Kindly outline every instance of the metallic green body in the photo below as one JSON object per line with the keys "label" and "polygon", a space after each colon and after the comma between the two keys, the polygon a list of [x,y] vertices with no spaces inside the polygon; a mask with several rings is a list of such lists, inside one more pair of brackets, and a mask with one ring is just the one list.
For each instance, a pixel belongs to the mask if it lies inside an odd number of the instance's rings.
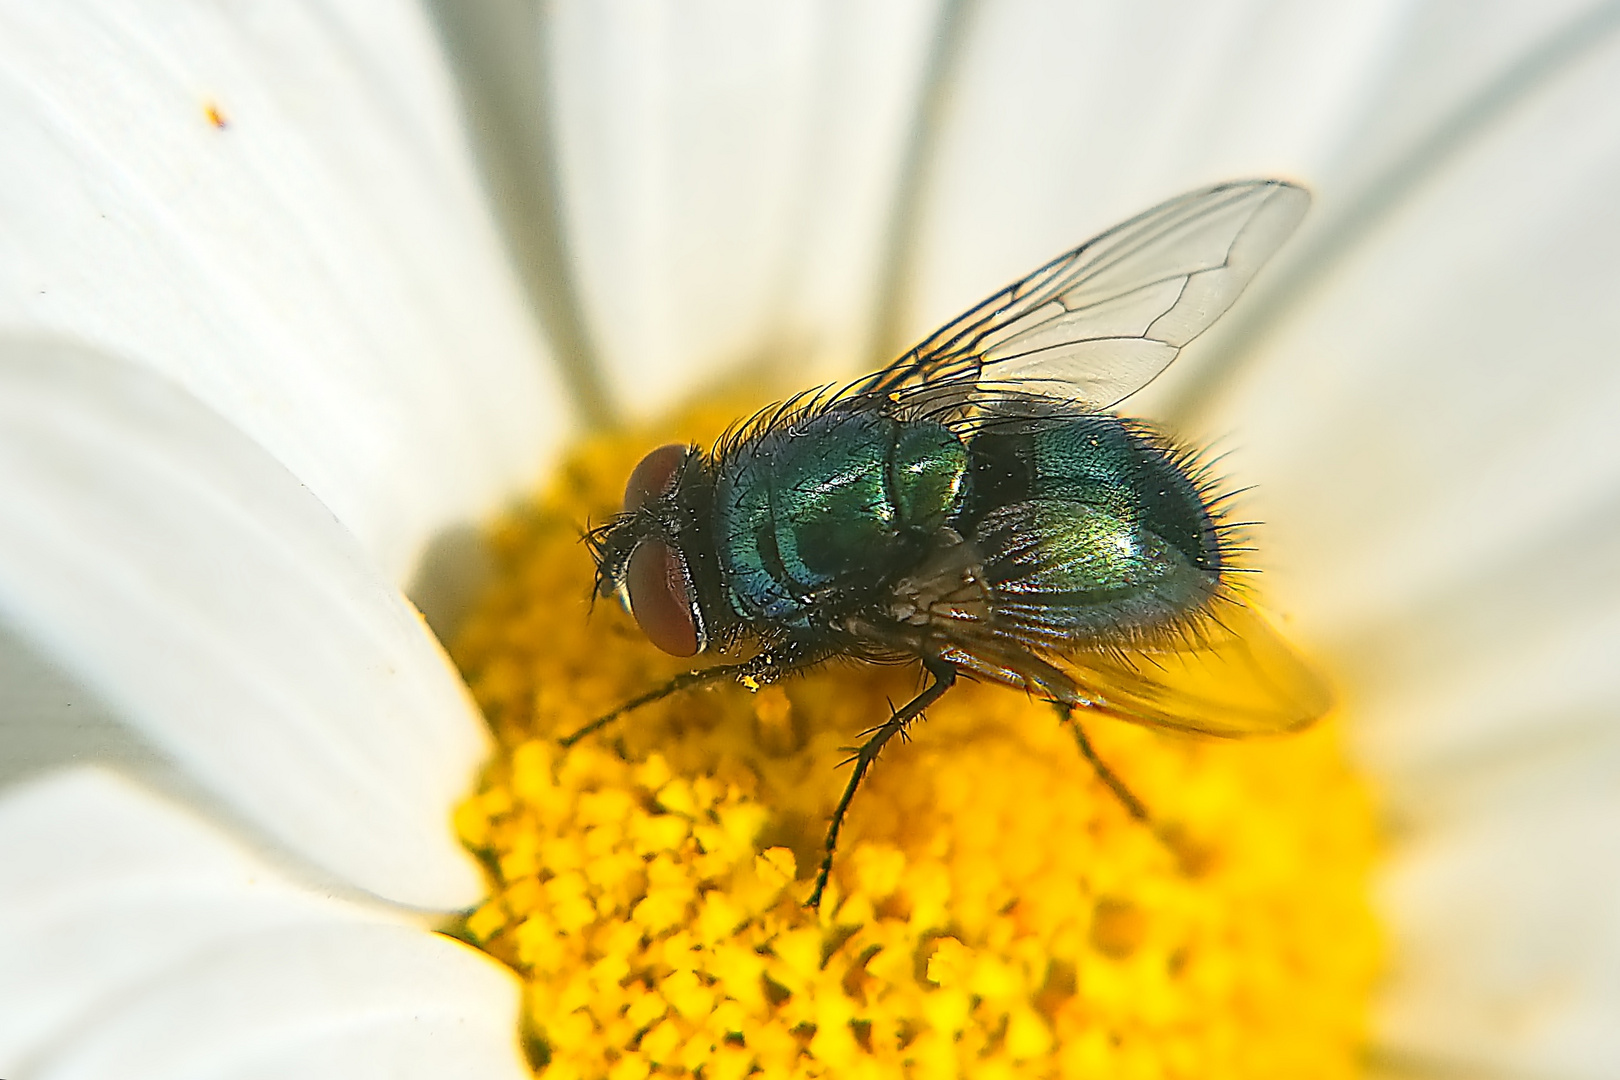
{"label": "metallic green body", "polygon": [[747,623],[768,622],[807,630],[814,606],[846,596],[865,596],[921,555],[960,501],[969,463],[966,446],[941,424],[905,422],[874,412],[835,409],[768,431],[725,457],[715,481],[714,530],[723,590],[731,610]]}
{"label": "metallic green body", "polygon": [[731,613],[744,623],[813,634],[829,620],[882,598],[885,587],[912,573],[949,531],[976,546],[996,616],[1011,625],[1079,643],[1166,626],[1202,605],[1215,590],[1223,564],[1218,536],[1201,492],[1173,451],[1133,424],[1107,414],[1043,412],[985,425],[964,439],[937,422],[901,419],[877,410],[834,407],[767,430],[720,457],[715,478],[713,524],[721,588]]}
{"label": "metallic green body", "polygon": [[1072,640],[1118,639],[1121,633],[1150,631],[1175,622],[1203,605],[1216,590],[1223,564],[1219,535],[1202,492],[1174,451],[1138,426],[1106,414],[1082,414],[993,427],[972,439],[971,496],[962,518],[985,555],[985,574],[995,593],[997,610],[1014,620]]}

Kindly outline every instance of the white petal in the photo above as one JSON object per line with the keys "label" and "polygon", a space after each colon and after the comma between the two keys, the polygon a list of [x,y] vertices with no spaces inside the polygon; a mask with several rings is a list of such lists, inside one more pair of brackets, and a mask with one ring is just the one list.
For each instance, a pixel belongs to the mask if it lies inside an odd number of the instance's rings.
{"label": "white petal", "polygon": [[0,789],[39,773],[69,764],[116,763],[122,770],[158,788],[180,789],[188,783],[152,744],[124,722],[96,694],[58,664],[20,629],[0,618]]}
{"label": "white petal", "polygon": [[439,1076],[526,1077],[516,1047],[517,990],[509,973],[478,953],[372,910],[301,891],[195,820],[110,773],[77,769],[10,791],[0,803],[0,1001],[0,1074],[38,1078]]}
{"label": "white petal", "polygon": [[403,903],[443,909],[470,904],[481,891],[477,872],[450,834],[449,815],[485,752],[487,736],[457,677],[423,624],[328,509],[261,447],[147,369],[65,346],[0,340],[0,578],[0,613],[218,798],[292,850],[345,881]]}
{"label": "white petal", "polygon": [[938,4],[915,0],[899,5],[814,4],[765,5],[713,0],[699,4],[567,3],[556,6],[547,55],[556,105],[562,199],[578,261],[583,301],[610,373],[634,410],[648,412],[728,366],[765,360],[795,362],[794,382],[811,380],[804,364],[834,357],[845,366],[863,345],[874,298],[879,254]]}
{"label": "white petal", "polygon": [[1614,31],[1615,13],[1611,6],[1586,0],[1557,0],[1536,4],[1503,3],[1454,7],[1440,2],[1393,6],[1375,65],[1367,67],[1352,122],[1341,126],[1330,142],[1336,144],[1330,158],[1321,162],[1321,181],[1334,187],[1354,186],[1388,170],[1395,159],[1472,132],[1477,122],[1492,123],[1503,108],[1534,89],[1538,82],[1579,57]]}
{"label": "white petal", "polygon": [[1620,427],[1620,372],[1613,360],[1620,329],[1620,209],[1620,116],[1595,104],[1620,96],[1620,35],[1612,33],[1501,117],[1363,238],[1303,309],[1260,348],[1232,406],[1213,422],[1237,444],[1222,468],[1259,487],[1244,510],[1262,519],[1263,587],[1336,665],[1363,745],[1405,830],[1390,893],[1390,914],[1402,949],[1384,1025],[1390,1043],[1422,1057],[1524,1070],[1532,1075],[1612,1076],[1620,1066],[1619,881],[1611,870],[1620,851],[1614,783],[1620,715]]}
{"label": "white petal", "polygon": [[[1301,629],[1349,658],[1367,705],[1390,720],[1372,730],[1381,755],[1412,765],[1454,753],[1475,754],[1500,705],[1613,702],[1615,671],[1592,645],[1613,637],[1620,584],[1612,561],[1614,526],[1620,515],[1620,371],[1612,362],[1613,342],[1620,338],[1620,310],[1606,301],[1620,288],[1620,217],[1610,196],[1620,178],[1620,118],[1584,105],[1620,91],[1620,36],[1611,47],[1517,110],[1490,138],[1427,186],[1347,258],[1311,306],[1257,353],[1240,401],[1211,426],[1236,433],[1229,469],[1261,486],[1251,501],[1265,522],[1264,543],[1276,557],[1268,586],[1299,614]],[[1390,715],[1393,696],[1425,699],[1426,720]],[[1516,690],[1508,674],[1527,665],[1550,676]]]}
{"label": "white petal", "polygon": [[259,441],[325,501],[397,582],[405,580],[427,538],[447,525],[484,515],[529,481],[539,455],[557,436],[562,407],[483,202],[432,37],[414,5],[338,1],[239,7],[157,0],[134,9],[112,0],[65,5],[7,0],[0,9],[0,212],[8,228],[0,257],[0,321],[14,329],[75,337],[163,372]]}
{"label": "white petal", "polygon": [[304,1080],[346,1080],[357,1075],[402,1080],[529,1078],[518,1051],[516,991],[489,960],[466,946],[404,926],[345,925],[262,932],[218,948],[108,1013],[92,1030],[74,1035],[71,1049],[33,1074],[43,1080],[166,1080],[178,1076]]}
{"label": "white petal", "polygon": [[933,196],[922,234],[910,328],[916,338],[1067,248],[1165,198],[1224,179],[1272,175],[1301,178],[1314,188],[1323,182],[1320,166],[1344,153],[1340,139],[1363,108],[1411,5],[1402,2],[1273,4],[1259,0],[1231,0],[1193,5],[1172,2],[1075,5],[1036,0],[1016,0],[979,7],[937,160]]}
{"label": "white petal", "polygon": [[1382,1042],[1416,1061],[1441,1061],[1489,1073],[1605,1080],[1620,1074],[1620,1039],[1615,1038],[1615,1018],[1620,1007],[1620,922],[1615,915],[1620,889],[1620,795],[1613,780],[1620,767],[1620,734],[1611,714],[1607,730],[1483,762],[1468,775],[1433,781],[1422,820],[1398,852],[1384,884],[1385,905],[1396,915],[1392,984],[1378,1011]]}

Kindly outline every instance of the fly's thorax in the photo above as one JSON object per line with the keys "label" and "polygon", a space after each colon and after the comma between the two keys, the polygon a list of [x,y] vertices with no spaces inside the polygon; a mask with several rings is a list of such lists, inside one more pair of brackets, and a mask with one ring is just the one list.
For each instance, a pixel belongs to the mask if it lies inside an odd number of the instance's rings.
{"label": "fly's thorax", "polygon": [[1210,497],[1180,453],[1140,425],[1108,414],[1076,414],[986,427],[971,440],[972,492],[965,524],[985,556],[985,573],[999,611],[1073,641],[1121,642],[1150,636],[1181,624],[1207,606],[1220,587],[1227,560],[1220,526],[1210,507]]}
{"label": "fly's thorax", "polygon": [[968,474],[968,456],[966,447],[952,431],[940,424],[923,421],[914,421],[897,424],[889,461],[889,486],[897,518],[904,528],[930,533],[943,527],[963,496]]}
{"label": "fly's thorax", "polygon": [[724,590],[736,615],[749,622],[803,630],[875,598],[874,591],[906,570],[958,507],[964,492],[968,468],[967,447],[943,425],[902,419],[851,401],[761,431],[721,455],[716,472],[714,521],[718,562]]}

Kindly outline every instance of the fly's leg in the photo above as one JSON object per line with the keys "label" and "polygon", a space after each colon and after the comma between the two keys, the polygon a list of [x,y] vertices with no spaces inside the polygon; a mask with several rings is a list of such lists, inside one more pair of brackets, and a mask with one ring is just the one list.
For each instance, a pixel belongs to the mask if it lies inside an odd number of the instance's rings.
{"label": "fly's leg", "polygon": [[1081,753],[1091,765],[1098,776],[1110,789],[1131,816],[1143,824],[1153,828],[1154,824],[1145,804],[1130,790],[1110,767],[1100,759],[1079,721],[1074,714],[1074,706],[1064,702],[1052,702],[1062,720],[1071,730]]}
{"label": "fly's leg", "polygon": [[812,892],[805,906],[813,909],[818,907],[829,878],[840,830],[848,808],[863,777],[886,743],[926,710],[952,687],[957,677],[956,667],[942,660],[924,659],[924,665],[934,681],[883,724],[867,732],[867,739],[845,763],[853,762],[853,771],[832,814],[824,842],[824,853]]}
{"label": "fly's leg", "polygon": [[734,677],[749,675],[750,664],[744,663],[710,668],[685,673],[677,676],[661,686],[635,698],[560,739],[561,746],[569,747],[628,713],[681,691]]}
{"label": "fly's leg", "polygon": [[1177,825],[1157,821],[1144,804],[1098,756],[1083,728],[1074,715],[1074,706],[1060,702],[1052,702],[1063,721],[1071,728],[1079,749],[1101,780],[1106,784],[1134,820],[1147,827],[1156,839],[1176,858],[1184,873],[1195,875],[1208,865],[1212,851],[1190,839]]}
{"label": "fly's leg", "polygon": [[684,690],[730,679],[756,679],[762,683],[773,683],[790,672],[811,665],[824,658],[824,654],[808,651],[790,644],[773,652],[762,653],[737,664],[722,665],[681,674],[659,687],[633,699],[561,739],[560,745],[569,747],[628,713]]}

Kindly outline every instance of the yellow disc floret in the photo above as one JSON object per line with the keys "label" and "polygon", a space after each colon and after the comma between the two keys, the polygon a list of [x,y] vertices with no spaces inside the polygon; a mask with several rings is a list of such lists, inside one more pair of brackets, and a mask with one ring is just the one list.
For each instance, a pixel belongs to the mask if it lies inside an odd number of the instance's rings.
{"label": "yellow disc floret", "polygon": [[[684,669],[648,644],[616,605],[589,603],[593,568],[578,529],[611,513],[631,464],[665,432],[598,440],[576,453],[538,504],[506,520],[493,535],[499,577],[452,650],[495,730],[502,750],[457,816],[458,832],[489,868],[492,895],[457,931],[512,966],[524,980],[531,1057],[547,1080],[693,1075],[708,1080],[791,1077],[1319,1078],[1355,1076],[1380,949],[1367,895],[1376,839],[1369,793],[1347,764],[1335,722],[1287,738],[1230,742],[1189,737],[1097,719],[1089,727],[1098,750],[1155,814],[1160,836],[1133,820],[1087,766],[1047,705],[1000,687],[961,684],[885,752],[852,805],[828,894],[818,912],[802,908],[850,746],[920,686],[912,670],[840,663],[759,691],[729,684],[661,701],[565,751],[556,739]],[[707,439],[719,428],[718,414],[688,418],[676,438]]]}

